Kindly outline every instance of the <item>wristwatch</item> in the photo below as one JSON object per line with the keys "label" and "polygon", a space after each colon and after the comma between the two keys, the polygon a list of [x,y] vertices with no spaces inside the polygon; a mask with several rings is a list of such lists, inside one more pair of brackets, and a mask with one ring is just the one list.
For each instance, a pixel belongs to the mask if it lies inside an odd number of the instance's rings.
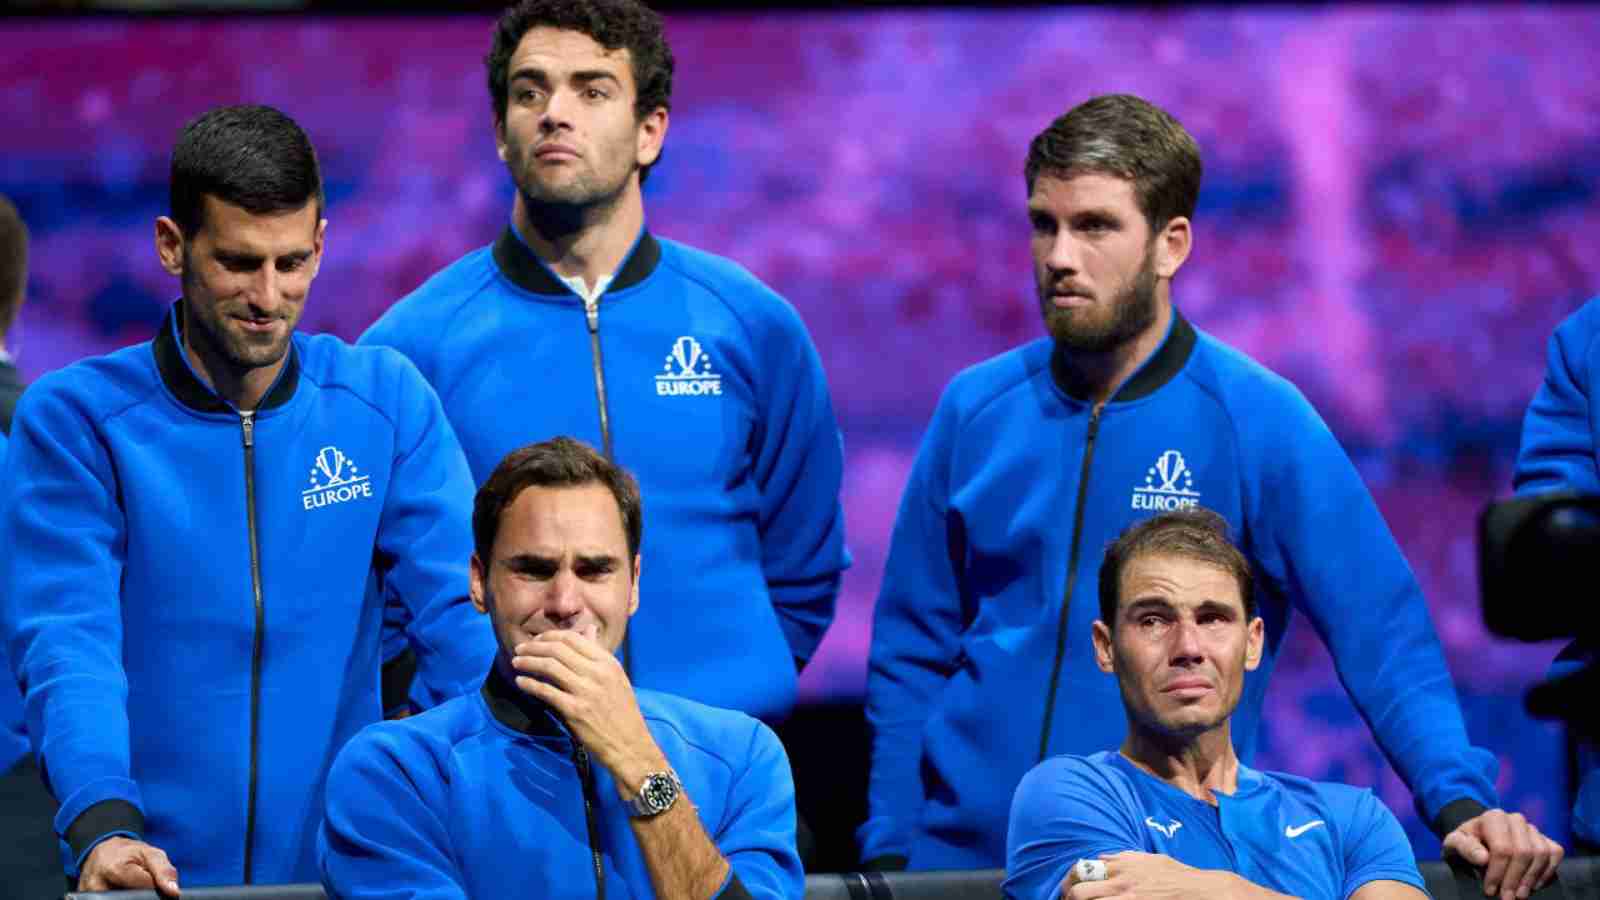
{"label": "wristwatch", "polygon": [[626,802],[632,817],[651,817],[661,814],[670,808],[682,793],[682,784],[673,771],[667,770],[646,775],[638,794]]}

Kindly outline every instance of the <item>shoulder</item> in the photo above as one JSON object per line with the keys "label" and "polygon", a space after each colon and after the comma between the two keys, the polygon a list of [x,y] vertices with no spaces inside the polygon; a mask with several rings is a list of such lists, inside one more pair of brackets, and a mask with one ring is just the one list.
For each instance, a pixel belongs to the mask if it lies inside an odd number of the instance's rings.
{"label": "shoulder", "polygon": [[946,387],[939,402],[939,412],[965,420],[980,414],[998,399],[1042,376],[1048,378],[1052,340],[1047,337],[1037,339],[967,367],[956,374]]}
{"label": "shoulder", "polygon": [[1019,804],[1026,795],[1037,801],[1057,804],[1063,801],[1085,803],[1115,802],[1122,805],[1137,802],[1130,774],[1114,761],[1115,753],[1110,750],[1088,755],[1061,755],[1049,758],[1039,763],[1025,775],[1016,792]]}
{"label": "shoulder", "polygon": [[364,727],[341,748],[329,776],[329,786],[369,780],[393,772],[415,773],[428,770],[441,771],[445,766],[445,761],[456,745],[482,731],[486,722],[476,706],[476,694],[467,693],[406,719],[380,721]]}
{"label": "shoulder", "polygon": [[428,338],[438,335],[435,330],[446,323],[474,298],[495,281],[498,273],[490,245],[472,251],[429,277],[424,283],[392,305],[362,336],[361,342],[393,343],[409,336]]}
{"label": "shoulder", "polygon": [[659,741],[676,746],[679,753],[692,755],[698,759],[723,765],[734,770],[743,770],[760,758],[775,753],[784,758],[781,745],[769,727],[744,712],[707,705],[679,696],[639,688],[637,695],[642,715]]}
{"label": "shoulder", "polygon": [[159,390],[150,341],[146,341],[103,355],[86,358],[44,375],[30,385],[19,399],[15,420],[49,428],[59,425],[63,417],[99,422],[144,401]]}
{"label": "shoulder", "polygon": [[431,390],[413,362],[393,347],[362,344],[353,345],[332,334],[302,334],[296,336],[301,354],[300,363],[303,377],[322,388],[343,388],[381,406],[400,395]]}
{"label": "shoulder", "polygon": [[1215,394],[1219,403],[1229,407],[1256,407],[1259,403],[1278,408],[1311,411],[1309,402],[1294,384],[1242,351],[1197,328],[1197,341],[1193,359],[1186,373],[1200,388]]}
{"label": "shoulder", "polygon": [[1571,362],[1588,361],[1600,346],[1600,296],[1588,301],[1559,324],[1552,334],[1551,343]]}
{"label": "shoulder", "polygon": [[728,258],[675,241],[657,236],[662,251],[660,273],[681,279],[724,307],[757,337],[802,335],[806,333],[802,319],[793,305],[740,264]]}

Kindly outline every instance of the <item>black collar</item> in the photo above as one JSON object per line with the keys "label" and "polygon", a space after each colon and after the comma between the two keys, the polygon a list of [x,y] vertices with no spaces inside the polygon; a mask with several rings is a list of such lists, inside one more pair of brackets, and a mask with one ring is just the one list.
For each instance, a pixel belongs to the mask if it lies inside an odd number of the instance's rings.
{"label": "black collar", "polygon": [[485,702],[494,718],[502,724],[520,733],[544,737],[568,737],[556,713],[545,704],[516,688],[501,671],[502,655],[497,653],[495,662],[491,666],[481,690]]}
{"label": "black collar", "polygon": [[[183,325],[182,307],[184,302],[180,299],[171,308],[153,340],[153,352],[162,379],[174,396],[184,405],[196,411],[212,413],[226,413],[235,411],[219,395],[197,377],[184,359],[184,351],[176,335]],[[294,395],[298,382],[298,353],[291,337],[284,367],[272,388],[257,406],[257,410],[272,409],[286,404]]]}
{"label": "black collar", "polygon": [[[1149,395],[1173,379],[1188,361],[1198,340],[1195,330],[1175,308],[1170,333],[1152,357],[1126,382],[1116,392],[1111,401],[1133,401]],[[1051,369],[1053,378],[1058,387],[1069,396],[1088,403],[1093,399],[1091,391],[1076,379],[1066,359],[1069,352],[1057,344],[1051,353]]]}
{"label": "black collar", "polygon": [[[571,289],[551,272],[533,253],[522,239],[508,226],[493,245],[493,256],[499,268],[513,283],[532,293],[548,295],[571,295]],[[662,255],[660,244],[648,231],[644,231],[608,287],[607,293],[632,287],[647,278],[656,268]]]}

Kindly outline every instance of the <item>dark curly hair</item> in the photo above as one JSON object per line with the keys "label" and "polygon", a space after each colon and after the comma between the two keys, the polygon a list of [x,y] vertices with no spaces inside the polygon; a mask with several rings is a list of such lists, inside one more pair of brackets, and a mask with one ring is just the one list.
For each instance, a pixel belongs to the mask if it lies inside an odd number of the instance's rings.
{"label": "dark curly hair", "polygon": [[657,108],[670,109],[673,76],[675,63],[659,15],[636,0],[524,0],[503,12],[496,26],[492,47],[485,59],[489,89],[496,125],[504,122],[508,103],[509,61],[523,37],[532,28],[547,27],[585,34],[607,50],[628,49],[636,88],[635,115],[640,120]]}

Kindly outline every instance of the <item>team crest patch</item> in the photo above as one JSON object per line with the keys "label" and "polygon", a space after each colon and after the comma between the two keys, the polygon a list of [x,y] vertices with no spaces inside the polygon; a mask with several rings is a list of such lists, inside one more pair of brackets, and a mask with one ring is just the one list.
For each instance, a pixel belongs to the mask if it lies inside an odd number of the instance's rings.
{"label": "team crest patch", "polygon": [[680,336],[674,342],[666,355],[662,374],[655,375],[655,387],[657,396],[700,396],[721,394],[720,375],[713,372],[711,360],[698,340],[689,336]]}
{"label": "team crest patch", "polygon": [[302,492],[302,501],[305,509],[310,510],[358,499],[372,497],[372,487],[369,476],[360,473],[358,466],[344,453],[332,445],[322,448],[314,459],[310,471],[310,487]]}
{"label": "team crest patch", "polygon": [[1133,509],[1155,512],[1164,512],[1192,508],[1198,505],[1200,494],[1193,489],[1193,470],[1189,468],[1182,454],[1176,450],[1167,450],[1158,457],[1153,465],[1148,468],[1144,485],[1133,489],[1131,504]]}

